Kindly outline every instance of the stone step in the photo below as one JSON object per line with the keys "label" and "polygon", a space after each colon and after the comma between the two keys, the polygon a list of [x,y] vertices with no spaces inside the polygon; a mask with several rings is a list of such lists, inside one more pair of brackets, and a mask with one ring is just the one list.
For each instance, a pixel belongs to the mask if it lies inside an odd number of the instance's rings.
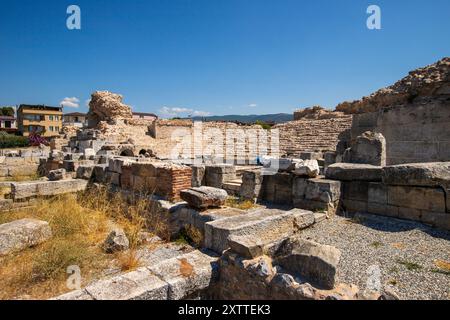
{"label": "stone step", "polygon": [[233,195],[238,195],[240,191],[240,188],[242,184],[242,179],[237,179],[233,180],[227,181],[223,183],[222,188],[228,192],[228,194]]}
{"label": "stone step", "polygon": [[205,247],[219,253],[221,253],[230,246],[228,242],[230,236],[251,236],[255,238],[260,237],[264,237],[265,241],[268,239],[273,240],[291,235],[298,231],[307,227],[314,223],[314,214],[310,211],[299,209],[294,209],[289,211],[285,211],[276,209],[259,209],[245,215],[232,217],[205,223]]}
{"label": "stone step", "polygon": [[97,281],[91,284],[84,289],[73,291],[63,295],[54,298],[51,300],[173,300],[186,299],[200,295],[203,291],[209,287],[216,277],[217,263],[218,258],[214,255],[195,250],[195,251],[162,261],[127,273]]}
{"label": "stone step", "polygon": [[87,185],[88,181],[80,179],[67,179],[69,180],[49,181],[38,181],[28,182],[12,183],[12,191],[11,193],[14,200],[23,199],[34,197],[38,197],[51,196],[63,194],[68,193],[73,193],[86,190]]}

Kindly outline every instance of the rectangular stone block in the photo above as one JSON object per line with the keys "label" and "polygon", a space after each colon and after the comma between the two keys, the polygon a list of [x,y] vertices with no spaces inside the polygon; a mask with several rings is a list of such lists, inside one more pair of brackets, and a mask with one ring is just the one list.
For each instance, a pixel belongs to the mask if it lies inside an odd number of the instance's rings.
{"label": "rectangular stone block", "polygon": [[133,175],[132,177],[133,185],[133,190],[138,192],[142,192],[146,193],[151,194],[155,193],[157,189],[157,181],[158,181],[156,177],[152,177],[138,176]]}
{"label": "rectangular stone block", "polygon": [[94,169],[95,166],[90,166],[80,165],[77,169],[76,174],[76,178],[78,179],[82,179],[89,180],[92,178]]}
{"label": "rectangular stone block", "polygon": [[433,163],[418,163],[404,164],[385,167],[383,169],[383,183],[388,185],[423,186],[429,186],[429,187],[450,185],[450,162],[437,162]]}
{"label": "rectangular stone block", "polygon": [[79,179],[73,179],[69,180],[49,181],[26,182],[24,183],[12,183],[12,196],[14,200],[30,198],[31,197],[48,196],[52,196],[67,193],[72,193],[80,191],[84,191],[87,186],[88,181]]}
{"label": "rectangular stone block", "polygon": [[156,177],[157,175],[157,168],[154,164],[150,163],[143,163],[137,162],[139,163],[134,163],[131,165],[132,169],[132,173],[134,176],[149,177]]}
{"label": "rectangular stone block", "polygon": [[303,160],[318,160],[323,158],[323,153],[321,152],[301,152],[299,157]]}
{"label": "rectangular stone block", "polygon": [[22,250],[26,248],[34,246],[46,241],[52,237],[52,233],[49,225],[47,222],[33,219],[23,219],[0,225],[0,256],[6,255],[10,253]]}
{"label": "rectangular stone block", "polygon": [[217,276],[217,262],[218,258],[216,256],[208,255],[197,250],[192,252],[173,258],[164,261],[155,265],[150,265],[148,269],[168,284],[168,300],[174,300],[188,299],[191,297],[196,298],[213,283]]}
{"label": "rectangular stone block", "polygon": [[398,210],[398,218],[403,219],[415,221],[420,221],[421,219],[421,214],[422,210],[418,209],[408,208],[403,207],[399,207]]}
{"label": "rectangular stone block", "polygon": [[285,211],[273,209],[263,209],[241,216],[236,216],[205,223],[205,245],[206,247],[219,253],[228,248],[228,239],[230,235],[239,236],[249,235],[275,239],[279,237],[288,236],[314,223],[314,214],[309,211],[298,209],[294,209],[290,211]]}
{"label": "rectangular stone block", "polygon": [[429,211],[422,210],[421,215],[421,221],[427,224],[429,224],[435,227],[440,228],[446,230],[450,230],[450,214],[446,213],[429,212]]}
{"label": "rectangular stone block", "polygon": [[445,195],[443,189],[420,187],[398,186],[388,186],[388,204],[400,207],[411,208],[433,211],[434,212],[446,212]]}
{"label": "rectangular stone block", "polygon": [[122,172],[120,176],[120,184],[122,188],[123,189],[127,190],[131,190],[133,187],[133,179],[132,170],[131,166],[123,166],[122,168]]}
{"label": "rectangular stone block", "polygon": [[368,202],[371,203],[383,204],[386,205],[387,203],[387,186],[381,183],[369,183],[368,188]]}
{"label": "rectangular stone block", "polygon": [[107,184],[111,184],[116,186],[120,186],[120,174],[116,172],[107,171],[106,174],[106,182]]}
{"label": "rectangular stone block", "polygon": [[79,165],[79,161],[77,160],[64,160],[63,163],[63,168],[68,172],[76,172],[76,169],[77,171]]}
{"label": "rectangular stone block", "polygon": [[365,181],[345,181],[343,184],[343,198],[345,199],[361,201],[368,202],[368,198],[369,182]]}
{"label": "rectangular stone block", "polygon": [[99,164],[94,167],[93,174],[93,180],[96,182],[101,183],[105,183],[106,181],[106,170],[108,167],[108,165],[104,164]]}
{"label": "rectangular stone block", "polygon": [[131,272],[108,279],[98,281],[87,287],[84,289],[96,300],[166,300],[168,297],[168,283],[162,280],[150,272],[147,268],[143,267]]}
{"label": "rectangular stone block", "polygon": [[345,209],[347,211],[352,213],[357,212],[367,212],[368,210],[368,205],[367,201],[363,201],[347,199],[343,199],[342,202]]}
{"label": "rectangular stone block", "polygon": [[315,178],[317,179],[307,179],[307,187],[305,197],[308,200],[312,200],[324,202],[333,202],[339,200],[341,195],[341,181]]}
{"label": "rectangular stone block", "polygon": [[121,173],[122,173],[122,168],[123,166],[127,166],[131,164],[131,160],[124,158],[111,158],[108,163],[109,165],[109,166],[108,170],[112,172]]}
{"label": "rectangular stone block", "polygon": [[192,182],[192,187],[199,187],[205,184],[205,166],[203,165],[194,165],[190,168],[192,168],[192,179],[191,184]]}
{"label": "rectangular stone block", "polygon": [[364,164],[340,163],[336,163],[327,167],[325,174],[326,178],[328,179],[346,181],[369,181],[374,182],[381,181],[382,177],[382,167]]}
{"label": "rectangular stone block", "polygon": [[251,200],[260,199],[262,195],[261,193],[263,177],[260,170],[255,170],[253,171],[244,171],[242,175],[242,183],[240,187],[239,194],[243,199]]}
{"label": "rectangular stone block", "polygon": [[399,208],[394,206],[392,206],[385,204],[381,204],[373,202],[369,202],[368,205],[368,213],[396,218],[400,217],[399,216]]}

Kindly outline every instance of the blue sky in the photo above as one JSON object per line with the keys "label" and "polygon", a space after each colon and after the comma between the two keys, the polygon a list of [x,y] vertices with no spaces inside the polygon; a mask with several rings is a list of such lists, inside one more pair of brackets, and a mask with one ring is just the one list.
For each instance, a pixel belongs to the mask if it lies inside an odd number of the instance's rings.
{"label": "blue sky", "polygon": [[[333,108],[340,102],[360,98],[405,76],[408,71],[434,62],[450,54],[450,0],[397,0],[393,1],[331,0],[302,1],[298,0],[65,0],[44,1],[36,0],[0,0],[0,105],[13,105],[23,103],[57,105],[66,97],[79,99],[79,108],[65,108],[66,112],[87,111],[86,102],[94,90],[107,90],[123,94],[125,103],[132,105],[135,111],[173,114],[253,114],[291,112],[295,109],[317,104]],[[379,5],[382,11],[382,30],[369,30],[366,26],[366,9],[371,4]],[[71,3],[81,7],[82,30],[66,29],[66,9]]]}

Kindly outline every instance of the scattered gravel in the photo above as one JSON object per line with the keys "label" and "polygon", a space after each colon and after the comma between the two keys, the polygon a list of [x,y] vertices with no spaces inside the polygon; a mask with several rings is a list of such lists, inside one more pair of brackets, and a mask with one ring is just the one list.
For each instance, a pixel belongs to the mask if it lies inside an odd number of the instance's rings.
{"label": "scattered gravel", "polygon": [[394,292],[402,299],[443,299],[450,300],[450,272],[437,266],[436,261],[450,262],[450,232],[437,230],[418,223],[383,217],[368,215],[357,215],[352,220],[337,216],[330,220],[324,221],[303,231],[302,236],[322,244],[332,245],[340,249],[342,253],[338,276],[341,282],[357,284],[362,291],[368,288],[368,279],[378,279],[369,276],[381,270],[381,288],[388,288]]}

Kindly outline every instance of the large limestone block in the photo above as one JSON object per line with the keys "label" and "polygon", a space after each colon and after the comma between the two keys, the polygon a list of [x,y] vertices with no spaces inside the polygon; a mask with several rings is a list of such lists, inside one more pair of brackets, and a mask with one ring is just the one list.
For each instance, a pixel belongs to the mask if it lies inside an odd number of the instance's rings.
{"label": "large limestone block", "polygon": [[388,186],[388,204],[393,206],[417,209],[428,210],[434,212],[446,212],[446,203],[445,194],[443,190],[439,188],[431,188],[403,186]]}
{"label": "large limestone block", "polygon": [[205,223],[205,246],[210,249],[220,253],[229,247],[228,240],[231,235],[236,236],[246,236],[263,237],[266,239],[277,239],[291,235],[296,232],[309,226],[314,223],[314,214],[309,211],[298,209],[294,209],[289,211],[285,211],[273,209],[262,209],[240,216],[236,216]]}
{"label": "large limestone block", "polygon": [[194,298],[204,290],[208,288],[215,279],[217,275],[217,257],[196,250],[190,253],[179,256],[148,267],[151,272],[169,284],[168,297],[169,300],[176,300]]}
{"label": "large limestone block", "polygon": [[361,181],[372,181],[374,182],[381,181],[382,175],[382,167],[365,164],[339,163],[337,163],[329,166],[326,170],[325,174],[327,179],[347,181],[352,181],[356,180]]}
{"label": "large limestone block", "polygon": [[368,131],[361,135],[356,138],[351,147],[351,162],[354,163],[370,164],[378,166],[386,166],[386,140],[382,134]]}
{"label": "large limestone block", "polygon": [[236,179],[236,170],[235,166],[227,164],[223,164],[219,165],[209,165],[205,167],[205,182],[207,186],[218,188],[221,188],[224,182]]}
{"label": "large limestone block", "polygon": [[147,268],[143,267],[131,272],[108,279],[98,281],[85,288],[86,292],[96,300],[166,300],[168,296],[168,284],[150,272]]}
{"label": "large limestone block", "polygon": [[305,278],[311,283],[325,289],[333,289],[337,281],[337,272],[341,254],[340,250],[334,247],[320,244],[297,237],[287,239],[277,253],[276,263],[280,265],[286,270]]}
{"label": "large limestone block", "polygon": [[301,163],[299,163],[295,165],[295,170],[292,172],[296,175],[301,176],[306,176],[311,178],[315,178],[316,177],[320,174],[320,170],[319,165],[317,160],[305,160]]}
{"label": "large limestone block", "polygon": [[76,178],[78,179],[82,179],[89,180],[92,178],[95,166],[81,165],[77,168],[76,173]]}
{"label": "large limestone block", "polygon": [[192,180],[191,178],[192,186],[195,187],[199,187],[205,184],[205,166],[203,165],[195,165],[193,166],[192,167]]}
{"label": "large limestone block", "polygon": [[307,187],[305,191],[305,198],[308,200],[314,200],[324,202],[333,202],[339,200],[341,192],[341,185],[340,181],[324,179],[307,179]]}
{"label": "large limestone block", "polygon": [[172,234],[177,234],[179,231],[188,226],[194,227],[197,230],[201,232],[204,239],[204,234],[205,224],[211,221],[227,218],[234,216],[244,215],[247,213],[246,211],[234,208],[224,208],[205,210],[207,211],[201,211],[188,206],[185,202],[179,204],[170,210],[170,225]]}
{"label": "large limestone block", "polygon": [[450,162],[437,162],[433,163],[419,163],[405,164],[383,167],[382,173],[383,183],[390,185],[400,185],[423,186],[448,186],[450,189]]}
{"label": "large limestone block", "polygon": [[14,200],[30,198],[31,197],[48,196],[52,196],[67,193],[72,193],[80,191],[84,191],[87,187],[88,181],[79,179],[69,179],[71,180],[49,181],[26,182],[24,183],[12,183],[12,195]]}
{"label": "large limestone block", "polygon": [[50,181],[55,181],[62,180],[66,178],[66,170],[64,169],[56,169],[58,170],[53,170],[49,171],[48,175],[47,176]]}
{"label": "large limestone block", "polygon": [[108,170],[112,172],[121,173],[122,173],[122,168],[123,166],[127,166],[131,164],[131,160],[130,159],[122,158],[110,158],[108,162],[109,165]]}
{"label": "large limestone block", "polygon": [[132,163],[131,166],[132,170],[132,174],[136,176],[147,177],[156,177],[157,175],[157,167],[156,165],[152,163],[138,162],[136,163]]}
{"label": "large limestone block", "polygon": [[239,194],[242,198],[248,200],[252,200],[260,198],[261,194],[261,190],[263,177],[260,170],[256,170],[252,171],[244,171],[242,175],[242,183],[240,187]]}
{"label": "large limestone block", "polygon": [[22,250],[26,248],[34,246],[46,241],[52,237],[52,233],[49,225],[47,222],[33,219],[23,219],[0,225],[0,256],[9,254],[9,253]]}
{"label": "large limestone block", "polygon": [[72,301],[81,300],[79,301],[86,300],[94,300],[92,296],[87,293],[86,290],[80,290],[75,290],[50,299],[48,300],[59,300]]}
{"label": "large limestone block", "polygon": [[211,187],[200,187],[196,188],[192,188],[180,191],[180,195],[182,199],[192,206],[200,209],[212,207],[219,207],[223,205],[228,196],[227,192],[225,190]]}
{"label": "large limestone block", "polygon": [[106,164],[99,164],[95,166],[93,170],[93,180],[96,182],[101,183],[105,183],[106,181],[106,171],[108,167],[108,165]]}

